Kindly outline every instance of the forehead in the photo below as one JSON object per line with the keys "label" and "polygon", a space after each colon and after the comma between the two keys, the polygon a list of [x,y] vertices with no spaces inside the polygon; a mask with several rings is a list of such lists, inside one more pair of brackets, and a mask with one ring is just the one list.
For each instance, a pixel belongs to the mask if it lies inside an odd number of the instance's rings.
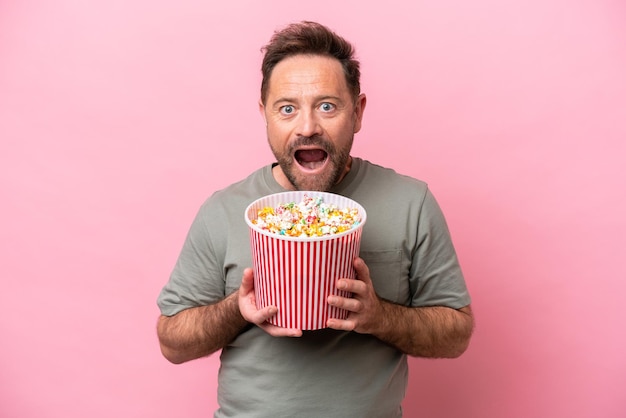
{"label": "forehead", "polygon": [[331,57],[315,55],[296,55],[284,59],[275,66],[269,80],[268,97],[285,96],[300,96],[308,93],[315,94],[325,94],[340,95],[349,94],[347,83],[341,64],[337,59]]}

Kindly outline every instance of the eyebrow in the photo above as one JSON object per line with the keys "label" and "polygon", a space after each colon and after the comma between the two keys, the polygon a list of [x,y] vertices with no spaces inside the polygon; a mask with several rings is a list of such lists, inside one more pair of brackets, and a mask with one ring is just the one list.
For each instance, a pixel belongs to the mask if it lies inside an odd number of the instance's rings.
{"label": "eyebrow", "polygon": [[[317,102],[322,102],[327,100],[331,100],[336,101],[342,104],[344,103],[344,100],[337,96],[329,95],[324,95],[322,96],[316,97],[314,101]],[[297,99],[289,97],[281,97],[272,102],[272,107],[276,107],[278,105],[282,103],[293,103],[298,101]]]}

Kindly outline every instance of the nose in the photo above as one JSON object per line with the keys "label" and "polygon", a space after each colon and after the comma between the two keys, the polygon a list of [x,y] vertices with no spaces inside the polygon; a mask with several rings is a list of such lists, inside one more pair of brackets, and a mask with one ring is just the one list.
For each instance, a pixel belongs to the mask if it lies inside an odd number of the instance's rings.
{"label": "nose", "polygon": [[304,111],[301,111],[298,119],[297,134],[304,137],[311,137],[322,134],[322,130],[318,116],[314,110],[308,110]]}

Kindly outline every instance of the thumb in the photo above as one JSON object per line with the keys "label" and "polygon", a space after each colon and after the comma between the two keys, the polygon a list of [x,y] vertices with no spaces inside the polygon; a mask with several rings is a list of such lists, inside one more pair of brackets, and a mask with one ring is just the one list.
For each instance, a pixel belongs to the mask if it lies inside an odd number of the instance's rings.
{"label": "thumb", "polygon": [[353,265],[355,269],[357,277],[357,279],[367,283],[371,282],[371,280],[368,267],[362,258],[358,257],[354,259]]}
{"label": "thumb", "polygon": [[241,283],[240,288],[243,293],[246,293],[250,291],[254,288],[254,277],[253,270],[250,268],[246,268],[243,272],[242,280]]}

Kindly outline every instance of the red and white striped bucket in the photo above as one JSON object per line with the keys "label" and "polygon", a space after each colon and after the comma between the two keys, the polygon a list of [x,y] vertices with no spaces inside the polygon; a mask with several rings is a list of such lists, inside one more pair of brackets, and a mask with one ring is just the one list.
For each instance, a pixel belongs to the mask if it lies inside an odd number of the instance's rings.
{"label": "red and white striped bucket", "polygon": [[[245,213],[245,219],[249,226],[253,262],[256,303],[259,309],[273,305],[278,308],[278,313],[267,321],[281,327],[311,330],[325,328],[328,318],[346,319],[348,311],[327,305],[327,299],[330,294],[351,297],[351,293],[338,290],[335,285],[338,278],[355,278],[356,273],[353,267],[353,261],[359,254],[362,228],[366,220],[366,213],[363,207],[354,201],[343,196],[331,193],[307,191],[294,191],[269,195],[259,199],[248,206]],[[298,203],[302,201],[305,195],[316,198],[321,197],[324,203],[333,204],[340,208],[356,208],[361,216],[360,224],[347,231],[337,234],[318,237],[293,237],[276,234],[257,227],[252,221],[257,218],[258,211],[266,207],[274,207],[292,202]]]}

